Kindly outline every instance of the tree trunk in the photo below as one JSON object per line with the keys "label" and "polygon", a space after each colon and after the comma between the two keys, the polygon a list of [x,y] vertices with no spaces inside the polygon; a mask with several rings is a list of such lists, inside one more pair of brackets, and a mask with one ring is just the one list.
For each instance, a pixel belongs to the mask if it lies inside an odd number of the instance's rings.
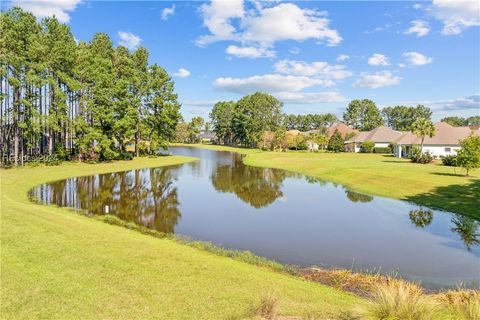
{"label": "tree trunk", "polygon": [[13,100],[13,119],[14,141],[14,165],[18,167],[19,146],[19,130],[18,126],[19,100],[19,89],[16,87],[14,87]]}
{"label": "tree trunk", "polygon": [[426,137],[422,136],[421,145],[421,154],[423,154],[423,150],[424,138]]}

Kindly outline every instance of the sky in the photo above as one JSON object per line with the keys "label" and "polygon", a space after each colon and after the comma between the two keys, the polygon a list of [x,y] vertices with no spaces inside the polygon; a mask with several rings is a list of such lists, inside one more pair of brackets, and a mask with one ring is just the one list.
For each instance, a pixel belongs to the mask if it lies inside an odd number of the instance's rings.
{"label": "sky", "polygon": [[149,63],[157,63],[166,69],[173,78],[185,121],[194,116],[207,117],[214,103],[223,100],[237,100],[244,95],[260,91],[271,93],[284,103],[284,112],[297,114],[333,112],[340,117],[351,99],[372,99],[379,107],[424,104],[432,109],[435,122],[446,116],[465,116],[480,115],[480,0],[395,1],[248,1],[236,0],[204,2],[200,1],[108,1],[52,0],[30,1],[13,0],[2,3],[2,11],[16,4],[40,18],[54,15],[62,22],[69,24],[77,41],[89,41],[96,32],[108,33],[116,46],[120,44],[132,50],[142,45],[150,51]]}

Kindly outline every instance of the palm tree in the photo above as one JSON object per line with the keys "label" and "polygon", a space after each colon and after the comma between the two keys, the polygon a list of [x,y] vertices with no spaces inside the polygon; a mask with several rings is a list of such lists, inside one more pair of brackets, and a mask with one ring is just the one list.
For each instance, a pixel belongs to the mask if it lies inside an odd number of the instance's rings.
{"label": "palm tree", "polygon": [[422,154],[423,152],[423,148],[424,140],[426,136],[433,137],[435,134],[436,129],[435,128],[433,124],[429,119],[423,118],[418,118],[412,125],[412,132],[416,135],[421,137],[421,146],[420,150]]}

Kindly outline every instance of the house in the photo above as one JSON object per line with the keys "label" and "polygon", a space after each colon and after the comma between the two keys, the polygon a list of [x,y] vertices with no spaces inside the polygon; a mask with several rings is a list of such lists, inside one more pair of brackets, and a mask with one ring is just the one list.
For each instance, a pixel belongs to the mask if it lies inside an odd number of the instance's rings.
{"label": "house", "polygon": [[[470,134],[480,135],[480,131],[474,130],[467,126],[461,127],[455,127],[443,122],[435,123],[435,135],[432,137],[425,137],[423,147],[423,152],[429,152],[436,158],[437,158],[449,155],[455,155],[460,148],[460,140],[467,138]],[[417,136],[410,132],[406,132],[394,142],[394,154],[396,157],[405,158],[409,156],[413,146],[421,144],[421,137]]]}
{"label": "house", "polygon": [[345,142],[345,150],[351,152],[360,152],[362,143],[368,141],[372,141],[376,145],[373,147],[388,147],[405,134],[405,133],[401,131],[397,131],[385,126],[381,126],[369,131],[365,131],[359,132],[354,136],[346,141]]}
{"label": "house", "polygon": [[211,132],[202,132],[197,135],[197,139],[201,141],[202,142],[207,142],[205,143],[214,142],[216,141],[216,137],[215,133]]}
{"label": "house", "polygon": [[327,130],[327,135],[329,140],[337,129],[344,140],[346,137],[353,136],[353,135],[358,133],[358,130],[353,129],[343,123],[337,123],[330,126]]}

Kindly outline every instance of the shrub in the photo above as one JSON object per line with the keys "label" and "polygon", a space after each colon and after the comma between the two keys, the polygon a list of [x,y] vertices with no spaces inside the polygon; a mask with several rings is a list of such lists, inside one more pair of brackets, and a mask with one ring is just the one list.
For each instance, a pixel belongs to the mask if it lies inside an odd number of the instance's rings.
{"label": "shrub", "polygon": [[412,150],[410,157],[411,161],[415,163],[427,164],[432,162],[434,158],[432,154],[431,153],[427,151],[422,153],[420,149],[418,147],[414,147]]}
{"label": "shrub", "polygon": [[134,157],[132,152],[122,152],[121,154],[120,152],[118,159],[121,160],[132,160],[133,158]]}
{"label": "shrub", "polygon": [[455,155],[449,155],[442,157],[442,161],[443,165],[448,166],[457,166],[457,156]]}
{"label": "shrub", "polygon": [[363,153],[371,153],[373,150],[375,146],[375,143],[372,141],[366,141],[361,144],[360,151]]}
{"label": "shrub", "polygon": [[480,291],[476,290],[458,290],[454,291],[449,291],[440,294],[438,298],[443,304],[447,306],[450,311],[455,318],[453,319],[462,320],[476,320],[480,319]]}
{"label": "shrub", "polygon": [[392,153],[392,149],[389,147],[374,147],[373,149],[373,153],[382,154],[390,154]]}
{"label": "shrub", "polygon": [[330,138],[328,144],[328,150],[331,151],[336,152],[340,152],[345,151],[344,140],[341,135],[337,128],[333,134]]}
{"label": "shrub", "polygon": [[366,319],[377,320],[384,320],[388,319],[395,320],[405,319],[420,320],[429,320],[434,319],[437,312],[437,306],[433,300],[424,295],[422,289],[416,285],[402,281],[394,283],[379,285],[370,298],[366,307],[361,313]]}

